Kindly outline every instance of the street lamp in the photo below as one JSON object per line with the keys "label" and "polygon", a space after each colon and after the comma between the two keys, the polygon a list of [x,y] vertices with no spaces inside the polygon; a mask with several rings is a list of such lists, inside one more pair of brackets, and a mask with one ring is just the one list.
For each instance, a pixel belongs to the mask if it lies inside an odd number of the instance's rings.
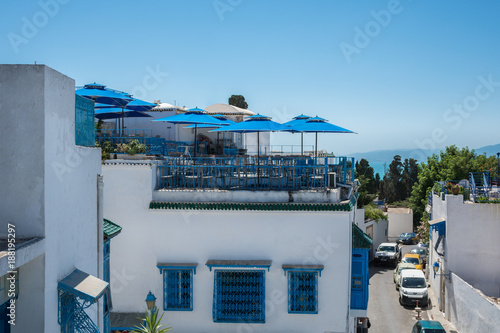
{"label": "street lamp", "polygon": [[155,306],[156,298],[152,292],[150,290],[145,300],[147,305],[148,310],[150,310],[151,311],[156,309],[156,304]]}
{"label": "street lamp", "polygon": [[437,273],[440,267],[439,263],[437,262],[438,261],[434,262],[432,266],[434,273],[434,277],[440,275],[442,275],[446,277],[447,276],[449,277],[451,273],[439,273],[439,274]]}

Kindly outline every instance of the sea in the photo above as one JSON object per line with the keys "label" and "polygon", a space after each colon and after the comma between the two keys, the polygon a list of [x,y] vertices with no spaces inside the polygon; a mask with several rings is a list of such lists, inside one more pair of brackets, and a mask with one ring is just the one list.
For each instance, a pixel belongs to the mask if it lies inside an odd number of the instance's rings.
{"label": "sea", "polygon": [[380,177],[381,180],[384,176],[386,169],[387,171],[391,162],[392,161],[386,162],[371,162],[369,161],[370,166],[373,167],[374,171],[374,175],[377,173],[379,173]]}

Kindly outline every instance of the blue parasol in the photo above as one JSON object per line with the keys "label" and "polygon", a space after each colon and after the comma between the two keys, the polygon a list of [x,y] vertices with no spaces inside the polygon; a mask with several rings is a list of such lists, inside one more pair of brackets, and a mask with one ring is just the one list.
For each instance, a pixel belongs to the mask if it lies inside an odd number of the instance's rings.
{"label": "blue parasol", "polygon": [[195,142],[194,157],[196,157],[197,145],[197,129],[198,125],[220,125],[225,126],[224,122],[211,116],[206,114],[204,110],[198,108],[194,108],[187,111],[187,112],[167,117],[157,119],[152,121],[160,121],[169,122],[173,124],[193,124],[195,131]]}
{"label": "blue parasol", "polygon": [[[282,130],[285,131],[294,133],[298,132],[293,128],[296,126],[304,123],[309,119],[312,117],[308,116],[302,114],[300,115],[295,117],[290,121],[283,124],[287,129]],[[303,155],[303,132],[300,132],[301,134],[301,155]]]}
{"label": "blue parasol", "polygon": [[127,109],[117,108],[104,108],[106,109],[101,109],[95,110],[94,117],[98,119],[111,119],[128,118],[149,117],[153,117],[149,115],[140,111],[136,111]]}
{"label": "blue parasol", "polygon": [[81,96],[91,99],[96,103],[100,103],[112,105],[116,107],[125,107],[133,98],[115,92],[107,89],[104,85],[94,83],[92,84],[88,84],[81,88],[76,90],[75,93]]}
{"label": "blue parasol", "polygon": [[285,129],[283,125],[273,121],[271,121],[271,117],[269,117],[262,115],[259,114],[248,117],[245,121],[216,129],[210,132],[221,132],[250,133],[257,133],[257,154],[260,158],[260,137],[259,132],[265,132],[280,131]]}
{"label": "blue parasol", "polygon": [[358,134],[352,131],[338,126],[327,122],[327,120],[319,117],[312,117],[307,120],[301,124],[300,123],[290,128],[297,132],[308,133],[316,133],[315,144],[315,158],[317,158],[317,133],[351,133]]}

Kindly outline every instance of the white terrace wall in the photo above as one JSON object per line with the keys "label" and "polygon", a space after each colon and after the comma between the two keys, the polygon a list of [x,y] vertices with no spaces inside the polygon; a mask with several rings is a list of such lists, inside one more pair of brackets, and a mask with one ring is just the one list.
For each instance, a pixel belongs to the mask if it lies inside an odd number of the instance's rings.
{"label": "white terrace wall", "polygon": [[500,204],[480,204],[464,203],[462,195],[446,195],[446,253],[448,269],[459,276],[473,286],[489,296],[500,297],[500,250],[500,243],[497,238],[500,233]]}
{"label": "white terrace wall", "polygon": [[373,260],[375,250],[377,249],[380,244],[388,241],[388,220],[373,220],[365,221],[365,209],[356,209],[356,223],[361,230],[366,233],[372,237],[372,248],[370,254],[370,260]]}
{"label": "white terrace wall", "polygon": [[[157,304],[162,310],[163,294],[162,276],[156,265],[163,262],[195,262],[199,264],[194,278],[193,311],[174,311],[165,313],[164,321],[174,328],[173,332],[322,332],[343,332],[347,331],[350,282],[350,252],[352,212],[207,211],[185,210],[150,210],[149,206],[152,196],[152,167],[148,165],[103,165],[105,217],[119,222],[123,229],[119,237],[113,240],[111,252],[111,280],[114,312],[139,312],[145,309],[144,299],[150,289],[157,297]],[[266,324],[246,324],[214,323],[212,319],[212,307],[214,275],[205,264],[208,259],[273,260],[269,271],[265,271],[266,291]],[[281,264],[323,264],[325,267],[319,280],[319,314],[287,314],[287,282]]]}
{"label": "white terrace wall", "polygon": [[500,332],[500,305],[494,303],[455,274],[451,274],[451,283],[447,284],[446,293],[446,311],[447,317],[454,325],[460,333],[495,332]]}

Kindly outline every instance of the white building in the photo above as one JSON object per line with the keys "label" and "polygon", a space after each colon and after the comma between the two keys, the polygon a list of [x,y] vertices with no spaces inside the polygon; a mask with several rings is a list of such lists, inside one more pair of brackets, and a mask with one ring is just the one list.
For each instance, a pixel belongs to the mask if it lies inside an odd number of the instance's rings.
{"label": "white building", "polygon": [[388,220],[383,219],[375,220],[371,219],[367,220],[365,218],[365,209],[357,209],[356,219],[356,223],[361,230],[369,236],[372,240],[372,245],[370,255],[370,260],[372,260],[376,249],[377,249],[380,244],[388,241]]}
{"label": "white building", "polygon": [[[429,277],[432,287],[439,298],[439,308],[461,333],[484,332],[498,332],[500,325],[500,306],[497,301],[500,296],[500,245],[497,238],[500,233],[500,204],[464,202],[463,195],[446,195],[442,194],[433,194],[432,200],[430,253],[429,262]],[[436,267],[437,273],[433,272],[432,266]]]}
{"label": "white building", "polygon": [[114,307],[111,317],[111,328],[125,330],[133,326],[137,313],[144,312],[146,305],[144,301],[149,291],[156,295],[159,309],[165,312],[164,323],[173,327],[173,332],[355,332],[355,319],[366,315],[368,288],[367,240],[353,223],[356,212],[356,196],[348,184],[319,191],[238,190],[159,188],[160,180],[163,174],[157,170],[163,166],[148,161],[132,162],[108,162],[103,165],[103,174],[106,184],[104,192],[106,216],[113,220],[119,220],[124,229],[119,238],[114,241],[111,257],[111,276]]}
{"label": "white building", "polygon": [[[44,65],[0,65],[0,184],[0,252],[0,300],[2,313],[0,321],[0,332],[63,332],[74,324],[86,324],[91,332],[104,331],[103,297],[109,284],[101,280],[103,273],[103,239],[101,198],[102,188],[100,150],[93,147],[93,102],[79,98],[75,99],[75,81]],[[18,278],[18,287],[13,298],[9,280],[12,275]],[[14,249],[10,244],[15,244],[15,254],[8,251]],[[15,326],[8,324],[14,319]],[[78,315],[78,320],[72,315]]]}
{"label": "white building", "polygon": [[402,207],[396,208],[387,208],[388,226],[388,240],[395,242],[399,236],[403,233],[408,233],[413,232],[413,212],[410,208]]}

